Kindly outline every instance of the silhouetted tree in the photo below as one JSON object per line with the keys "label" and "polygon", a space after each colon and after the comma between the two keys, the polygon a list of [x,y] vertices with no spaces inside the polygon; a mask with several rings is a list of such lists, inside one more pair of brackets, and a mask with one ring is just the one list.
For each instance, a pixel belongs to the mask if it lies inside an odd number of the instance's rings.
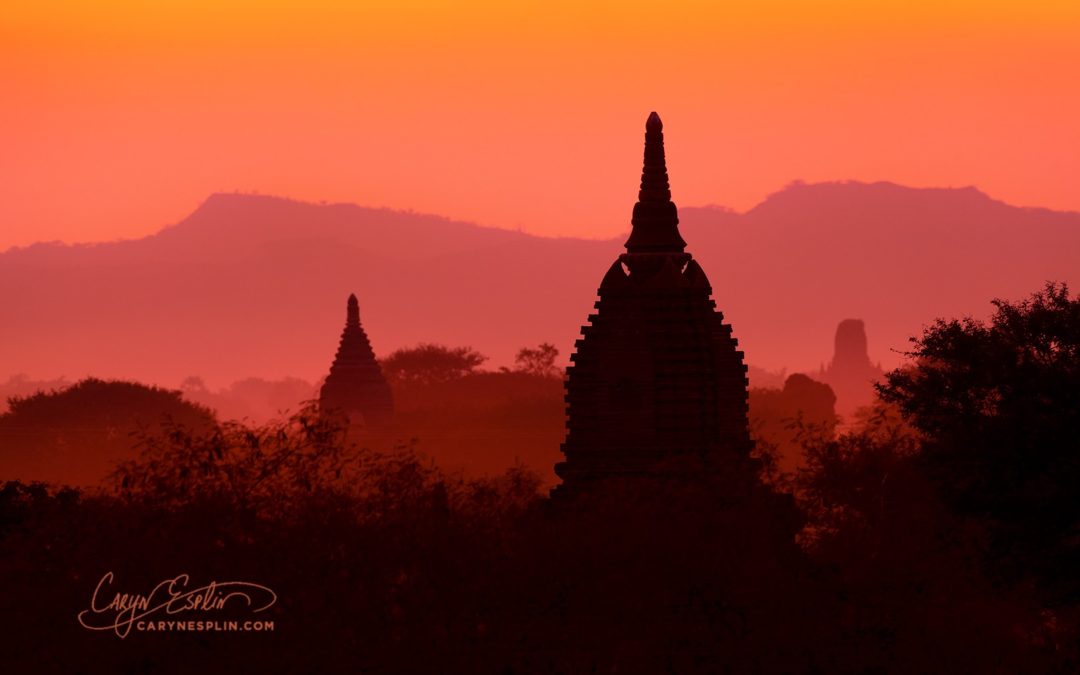
{"label": "silhouetted tree", "polygon": [[925,436],[921,462],[945,501],[959,513],[977,519],[989,529],[988,557],[996,569],[1014,580],[1033,579],[1051,603],[1080,601],[1080,504],[1080,398],[1080,299],[1071,298],[1065,285],[1049,284],[1022,302],[994,301],[995,311],[988,323],[970,318],[935,322],[913,341],[914,366],[892,371],[878,390],[884,401],[896,404],[910,423]]}
{"label": "silhouetted tree", "polygon": [[544,377],[556,377],[560,376],[560,370],[555,362],[559,353],[556,347],[548,343],[542,343],[536,348],[523,348],[519,350],[515,358],[516,369],[521,372]]}
{"label": "silhouetted tree", "polygon": [[[846,537],[866,537],[865,532],[880,534],[880,520],[890,514],[912,509],[914,505],[910,487],[920,479],[911,461],[919,451],[917,438],[896,429],[872,432],[866,430],[834,437],[825,430],[799,423],[797,436],[805,454],[805,465],[795,472],[796,493],[804,510],[810,518],[809,527],[802,535],[808,543],[842,533]],[[865,551],[867,542],[863,541],[856,547]],[[880,536],[876,536],[875,545],[881,545]]]}
{"label": "silhouetted tree", "polygon": [[174,424],[167,425],[164,433],[146,434],[139,439],[139,457],[122,462],[111,476],[121,495],[140,497],[160,508],[172,508],[202,499],[216,499],[225,510],[255,509],[270,516],[276,506],[287,505],[292,494],[318,492],[329,493],[352,477],[342,474],[355,458],[356,449],[346,444],[344,430],[309,407],[287,420],[251,428],[236,422],[225,422],[210,431]]}
{"label": "silhouetted tree", "polygon": [[186,395],[193,393],[210,393],[203,377],[192,375],[184,378],[180,385],[180,390]]}
{"label": "silhouetted tree", "polygon": [[431,384],[458,379],[472,373],[488,358],[469,347],[460,347],[452,348],[441,345],[424,343],[412,348],[407,348],[396,350],[380,362],[385,377],[392,382],[426,384]]}
{"label": "silhouetted tree", "polygon": [[919,440],[904,427],[882,416],[860,431],[833,437],[809,431],[801,436],[807,463],[796,471],[794,483],[795,493],[809,520],[800,538],[823,574],[826,570],[840,607],[836,631],[843,645],[828,672],[984,672],[1048,672],[1054,655],[1041,649],[1055,633],[1046,618],[1021,590],[999,589],[979,565],[980,530],[944,506],[921,467]]}
{"label": "silhouetted tree", "polygon": [[94,484],[103,479],[116,461],[134,456],[135,432],[159,430],[163,422],[169,421],[202,433],[216,425],[213,412],[183,399],[178,392],[131,382],[111,381],[89,378],[64,389],[11,398],[8,412],[0,416],[0,473],[21,478],[82,485]]}

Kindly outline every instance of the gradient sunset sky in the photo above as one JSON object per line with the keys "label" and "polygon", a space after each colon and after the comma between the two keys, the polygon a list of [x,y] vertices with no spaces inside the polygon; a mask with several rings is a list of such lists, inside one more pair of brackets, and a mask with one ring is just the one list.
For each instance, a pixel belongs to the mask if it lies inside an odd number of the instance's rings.
{"label": "gradient sunset sky", "polygon": [[675,200],[681,205],[719,204],[745,210],[792,180],[888,180],[916,186],[974,186],[1010,203],[1080,211],[1080,1],[730,0],[722,2],[413,1],[369,2],[39,0],[6,4],[0,23],[0,249],[42,240],[93,241],[145,235],[184,217],[211,193],[234,190],[422,211],[538,233],[607,236],[627,229],[639,175],[643,122],[651,109],[664,117]]}

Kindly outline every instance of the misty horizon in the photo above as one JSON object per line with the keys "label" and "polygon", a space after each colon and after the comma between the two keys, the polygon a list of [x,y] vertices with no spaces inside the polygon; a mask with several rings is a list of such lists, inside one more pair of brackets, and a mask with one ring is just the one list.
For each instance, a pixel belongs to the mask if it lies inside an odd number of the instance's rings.
{"label": "misty horizon", "polygon": [[[5,323],[20,329],[5,334],[0,378],[24,373],[34,379],[117,377],[176,386],[188,376],[200,376],[215,389],[246,378],[319,380],[336,333],[340,297],[355,291],[377,355],[425,342],[474,347],[489,357],[489,367],[509,366],[517,349],[547,341],[569,355],[580,315],[588,309],[604,261],[621,248],[622,239],[549,238],[508,229],[483,227],[439,216],[338,204],[321,205],[263,195],[217,194],[182,221],[141,239],[76,245],[43,243],[0,253],[0,289],[9,299]],[[682,207],[682,228],[712,275],[716,290],[747,349],[747,362],[767,371],[816,372],[829,357],[835,325],[850,317],[865,320],[872,359],[887,368],[897,365],[911,335],[940,315],[987,315],[992,297],[1017,297],[1049,280],[1069,282],[1080,270],[1070,251],[1080,246],[1080,214],[1009,206],[973,188],[907,188],[892,183],[792,184],[744,214],[721,208]],[[556,264],[566,273],[552,277],[548,265]],[[48,280],[27,287],[25,279]]]}

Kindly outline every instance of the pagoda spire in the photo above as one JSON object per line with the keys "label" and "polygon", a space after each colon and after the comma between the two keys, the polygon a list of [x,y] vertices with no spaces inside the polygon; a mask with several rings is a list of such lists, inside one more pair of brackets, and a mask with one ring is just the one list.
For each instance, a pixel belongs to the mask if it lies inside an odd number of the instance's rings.
{"label": "pagoda spire", "polygon": [[354,326],[359,327],[360,324],[358,300],[355,294],[350,294],[347,303],[347,319],[346,326]]}
{"label": "pagoda spire", "polygon": [[646,123],[644,158],[639,198],[633,209],[631,234],[625,245],[629,253],[683,253],[686,245],[678,230],[678,218],[676,205],[671,201],[670,185],[667,172],[663,139],[663,124],[658,114],[652,111]]}

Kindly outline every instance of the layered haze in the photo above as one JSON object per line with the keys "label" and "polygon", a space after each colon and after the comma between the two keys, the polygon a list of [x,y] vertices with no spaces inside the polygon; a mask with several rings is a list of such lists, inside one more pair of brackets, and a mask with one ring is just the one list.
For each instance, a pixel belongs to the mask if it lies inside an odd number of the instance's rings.
{"label": "layered haze", "polygon": [[[23,372],[37,378],[119,377],[177,387],[190,374],[218,387],[248,376],[318,380],[328,369],[343,322],[348,293],[359,295],[362,321],[378,355],[423,342],[471,346],[492,357],[489,366],[511,365],[517,349],[549,341],[566,357],[589,312],[601,277],[622,250],[624,236],[611,239],[544,238],[513,230],[486,228],[437,216],[341,204],[312,204],[265,196],[216,193],[184,220],[154,235],[135,240],[84,245],[40,244],[0,253],[0,293],[4,297],[0,346],[0,377]],[[936,316],[988,315],[991,297],[1021,298],[1048,280],[1069,281],[1080,275],[1080,214],[1009,206],[974,189],[915,189],[888,183],[793,184],[744,213],[718,208],[681,208],[682,234],[710,277],[718,305],[732,324],[751,364],[769,369],[812,370],[830,358],[835,327],[847,317],[866,321],[872,358],[887,367],[897,364],[908,339]]]}

